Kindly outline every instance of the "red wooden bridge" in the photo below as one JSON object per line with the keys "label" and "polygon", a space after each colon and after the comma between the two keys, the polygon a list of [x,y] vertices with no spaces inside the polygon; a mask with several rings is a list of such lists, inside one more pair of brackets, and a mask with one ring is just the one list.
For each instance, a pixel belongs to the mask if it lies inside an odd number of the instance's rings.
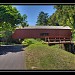
{"label": "red wooden bridge", "polygon": [[32,38],[38,38],[45,39],[45,43],[56,44],[62,44],[67,43],[71,43],[72,34],[71,29],[69,26],[31,26],[33,27],[28,26],[30,27],[25,27],[20,29],[16,29],[14,33],[12,34],[12,38],[15,39],[19,39]]}

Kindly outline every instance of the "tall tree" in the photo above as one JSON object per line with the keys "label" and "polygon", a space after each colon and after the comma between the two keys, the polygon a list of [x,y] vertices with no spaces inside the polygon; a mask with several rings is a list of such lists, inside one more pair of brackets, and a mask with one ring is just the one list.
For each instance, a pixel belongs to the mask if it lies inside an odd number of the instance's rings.
{"label": "tall tree", "polygon": [[27,17],[25,13],[23,16],[23,20],[21,21],[21,25],[24,29],[25,26],[29,26],[29,24],[27,22]]}
{"label": "tall tree", "polygon": [[9,34],[15,29],[16,25],[20,24],[23,20],[23,16],[21,16],[21,15],[17,9],[11,5],[0,5],[0,37],[3,37],[7,39],[10,35]]}
{"label": "tall tree", "polygon": [[0,5],[0,23],[7,22],[5,23],[10,23],[12,27],[15,26],[15,25],[20,23],[22,19],[22,17],[18,10],[14,7],[11,6],[13,5]]}
{"label": "tall tree", "polygon": [[[51,23],[53,25],[56,23],[54,22],[58,22],[60,24],[58,25],[69,26],[74,29],[75,29],[75,5],[54,5],[55,10],[56,9],[55,13],[51,16],[49,17],[48,21],[49,25]],[[55,20],[53,19],[56,18]],[[52,21],[53,21],[53,22],[52,23]]]}
{"label": "tall tree", "polygon": [[37,19],[36,25],[39,26],[41,25],[44,26],[48,24],[48,13],[44,13],[42,10],[39,14],[38,18]]}

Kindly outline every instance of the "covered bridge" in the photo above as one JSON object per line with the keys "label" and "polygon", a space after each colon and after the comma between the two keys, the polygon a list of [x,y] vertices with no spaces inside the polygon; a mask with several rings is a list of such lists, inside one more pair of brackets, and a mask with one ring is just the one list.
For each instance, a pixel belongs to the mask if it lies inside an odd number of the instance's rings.
{"label": "covered bridge", "polygon": [[32,38],[41,38],[45,39],[46,43],[48,40],[48,42],[53,41],[63,41],[61,40],[71,41],[72,36],[71,38],[72,35],[71,28],[68,26],[28,26],[30,27],[25,27],[20,29],[16,29],[14,33],[12,34],[12,38],[15,39],[19,39]]}

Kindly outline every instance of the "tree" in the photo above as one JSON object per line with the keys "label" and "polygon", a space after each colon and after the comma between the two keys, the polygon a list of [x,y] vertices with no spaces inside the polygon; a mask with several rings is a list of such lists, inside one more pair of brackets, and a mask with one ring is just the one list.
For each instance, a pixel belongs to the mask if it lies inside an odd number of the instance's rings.
{"label": "tree", "polygon": [[[16,26],[22,22],[23,20],[23,15],[22,17],[18,10],[14,7],[11,6],[13,5],[0,5],[0,37],[2,37],[6,39],[10,39],[9,38],[12,33],[10,33],[14,31],[12,30],[15,30]],[[7,42],[8,42],[8,41],[7,40]]]}
{"label": "tree", "polygon": [[5,23],[10,23],[13,28],[15,25],[16,23],[16,25],[20,23],[22,21],[22,17],[18,10],[14,7],[11,6],[13,5],[0,5],[0,23],[7,22]]}
{"label": "tree", "polygon": [[42,25],[44,26],[48,24],[48,13],[44,13],[42,10],[39,14],[39,16],[38,16],[36,24],[37,26]]}
{"label": "tree", "polygon": [[53,13],[52,16],[51,15],[48,19],[48,25],[52,26],[53,24],[53,26],[57,24],[55,23],[59,22],[57,21],[57,17],[55,13]]}
{"label": "tree", "polygon": [[25,26],[29,26],[27,22],[27,17],[25,13],[23,16],[23,21],[22,19],[21,25],[24,29]]}
{"label": "tree", "polygon": [[48,23],[54,25],[56,22],[60,24],[58,25],[66,26],[70,26],[74,31],[75,27],[75,5],[54,5],[55,10],[56,9],[55,13],[48,18]]}

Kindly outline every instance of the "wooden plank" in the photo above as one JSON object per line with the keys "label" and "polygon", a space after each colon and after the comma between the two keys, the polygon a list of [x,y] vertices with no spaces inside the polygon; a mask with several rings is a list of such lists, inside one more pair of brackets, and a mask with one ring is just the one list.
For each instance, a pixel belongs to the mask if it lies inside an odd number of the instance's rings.
{"label": "wooden plank", "polygon": [[54,38],[59,39],[60,38],[61,39],[65,39],[63,38],[67,39],[71,39],[71,37],[65,36],[45,36],[48,38],[49,37],[51,39],[56,39]]}
{"label": "wooden plank", "polygon": [[45,38],[45,43],[46,41],[46,36]]}
{"label": "wooden plank", "polygon": [[49,36],[48,38],[48,42],[50,42]]}
{"label": "wooden plank", "polygon": [[[45,39],[45,43],[50,44],[61,44],[72,43],[71,40],[71,38],[67,36],[63,37],[65,36],[46,36]],[[51,41],[52,41],[52,42],[51,43]]]}
{"label": "wooden plank", "polygon": [[45,42],[43,43],[55,44],[62,44],[71,43],[73,42],[67,41],[60,41],[62,42],[58,41],[60,42]]}
{"label": "wooden plank", "polygon": [[49,37],[45,37],[49,39],[47,40],[53,40],[51,41],[55,40],[53,41],[60,40],[58,41],[62,40],[67,41],[67,40],[71,41],[71,38],[63,38],[65,37],[62,38],[58,37],[60,38],[52,37],[53,38]]}

